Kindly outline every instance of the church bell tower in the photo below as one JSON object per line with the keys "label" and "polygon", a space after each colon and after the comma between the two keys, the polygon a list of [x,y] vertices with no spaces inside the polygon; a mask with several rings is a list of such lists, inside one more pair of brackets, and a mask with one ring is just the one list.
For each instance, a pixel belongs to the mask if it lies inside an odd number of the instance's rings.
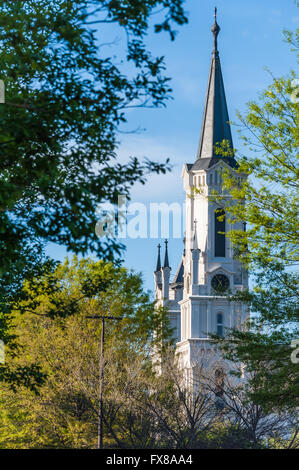
{"label": "church bell tower", "polygon": [[[212,31],[214,41],[198,151],[195,162],[183,165],[182,177],[186,194],[186,220],[185,247],[181,262],[173,279],[169,281],[170,270],[166,243],[167,263],[167,276],[165,276],[165,268],[161,268],[160,257],[160,247],[155,278],[157,303],[162,304],[168,308],[172,327],[175,333],[176,347],[182,367],[191,378],[196,365],[202,356],[214,348],[210,340],[210,334],[224,335],[226,329],[239,326],[246,320],[248,313],[246,306],[240,303],[228,301],[227,292],[233,293],[248,288],[248,275],[246,270],[234,256],[233,248],[225,234],[231,229],[244,230],[244,223],[238,222],[232,228],[229,222],[229,214],[225,213],[224,208],[210,197],[214,193],[221,193],[223,199],[221,176],[224,169],[234,173],[238,165],[234,157],[232,137],[218,47],[218,37],[220,30],[217,20],[215,8],[215,20]],[[214,149],[224,140],[229,151],[223,155]]]}

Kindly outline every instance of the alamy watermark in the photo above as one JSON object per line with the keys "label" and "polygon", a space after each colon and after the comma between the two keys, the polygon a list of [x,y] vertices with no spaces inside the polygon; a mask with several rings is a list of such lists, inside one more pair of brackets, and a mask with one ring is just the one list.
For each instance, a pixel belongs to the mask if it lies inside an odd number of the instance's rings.
{"label": "alamy watermark", "polygon": [[130,202],[125,196],[121,195],[118,198],[118,204],[104,203],[98,205],[96,210],[97,222],[95,228],[96,236],[101,237],[124,239],[129,238],[133,239],[142,238],[183,238],[184,234],[185,220],[185,203],[174,202],[170,203],[163,202],[159,203],[150,203],[149,205],[139,202]]}
{"label": "alamy watermark", "polygon": [[299,339],[293,339],[291,343],[291,347],[296,349],[291,353],[291,362],[294,364],[298,364],[299,362]]}

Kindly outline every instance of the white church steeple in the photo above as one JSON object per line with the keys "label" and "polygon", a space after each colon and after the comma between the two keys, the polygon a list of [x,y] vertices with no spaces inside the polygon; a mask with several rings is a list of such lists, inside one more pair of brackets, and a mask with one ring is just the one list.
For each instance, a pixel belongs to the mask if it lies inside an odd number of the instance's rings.
{"label": "white church steeple", "polygon": [[[162,268],[162,288],[156,292],[156,300],[168,308],[176,342],[177,351],[181,358],[183,368],[188,370],[188,377],[192,376],[196,361],[206,350],[210,351],[213,347],[210,340],[210,333],[225,332],[225,328],[241,325],[248,315],[246,307],[240,303],[228,301],[227,292],[234,292],[247,288],[248,282],[247,272],[235,258],[231,244],[226,235],[231,228],[228,215],[224,212],[223,208],[210,197],[212,193],[219,192],[223,199],[221,175],[224,169],[234,172],[238,165],[234,157],[232,138],[218,48],[218,35],[220,31],[215,12],[215,22],[212,28],[214,42],[198,152],[195,162],[184,165],[182,174],[186,196],[186,230],[184,255],[174,279],[169,283],[170,270],[168,259],[167,243],[165,256],[167,266]],[[215,146],[225,141],[229,152],[223,155],[215,151]],[[234,225],[234,229],[244,229],[241,222]],[[218,325],[221,317],[221,331]]]}
{"label": "white church steeple", "polygon": [[215,157],[215,145],[225,139],[232,151],[233,149],[233,143],[232,138],[225,92],[217,41],[220,30],[216,17],[217,10],[215,7],[215,22],[211,29],[214,37],[214,46],[210,68],[202,125],[198,151],[197,159]]}

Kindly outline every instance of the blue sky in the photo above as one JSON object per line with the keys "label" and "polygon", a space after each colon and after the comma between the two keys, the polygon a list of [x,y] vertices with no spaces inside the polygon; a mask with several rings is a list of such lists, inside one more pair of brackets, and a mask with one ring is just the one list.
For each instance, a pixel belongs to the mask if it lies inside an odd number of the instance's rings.
{"label": "blue sky", "polygon": [[[272,79],[264,67],[268,67],[275,76],[286,75],[295,65],[295,57],[283,40],[283,29],[295,30],[299,22],[299,10],[293,0],[186,0],[185,7],[188,13],[189,23],[181,28],[177,27],[178,33],[175,41],[171,43],[166,34],[148,34],[147,44],[154,55],[165,55],[167,74],[172,78],[173,100],[168,103],[167,108],[139,110],[134,110],[129,114],[128,128],[133,129],[139,127],[146,129],[141,133],[120,135],[121,142],[117,156],[122,162],[132,155],[162,161],[169,157],[173,165],[173,171],[165,176],[152,176],[144,187],[138,184],[132,189],[132,200],[149,204],[149,202],[183,202],[185,196],[182,188],[181,170],[184,163],[192,163],[195,159],[199,137],[212,48],[212,36],[210,29],[213,23],[214,6],[218,7],[218,22],[221,28],[218,43],[229,111],[231,121],[235,120],[235,110],[244,111],[248,101],[256,99],[259,92],[269,85]],[[156,260],[157,239],[137,239],[126,241],[127,249],[124,255],[126,266],[142,273],[147,289],[153,289],[153,271]],[[170,263],[174,274],[181,257],[183,245],[181,240],[170,239],[169,247]],[[63,247],[50,246],[48,252],[51,256],[60,259],[66,255]],[[236,130],[233,126],[234,147],[241,148]]]}

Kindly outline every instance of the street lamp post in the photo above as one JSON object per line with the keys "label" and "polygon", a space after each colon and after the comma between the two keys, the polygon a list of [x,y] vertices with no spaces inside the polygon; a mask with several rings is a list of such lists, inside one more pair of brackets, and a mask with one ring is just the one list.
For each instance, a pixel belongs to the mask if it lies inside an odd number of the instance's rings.
{"label": "street lamp post", "polygon": [[121,317],[109,316],[93,315],[95,316],[88,316],[85,318],[101,319],[102,321],[101,341],[100,346],[99,372],[99,407],[98,430],[98,440],[97,449],[103,449],[103,402],[104,380],[104,352],[105,330],[105,320],[121,320]]}

